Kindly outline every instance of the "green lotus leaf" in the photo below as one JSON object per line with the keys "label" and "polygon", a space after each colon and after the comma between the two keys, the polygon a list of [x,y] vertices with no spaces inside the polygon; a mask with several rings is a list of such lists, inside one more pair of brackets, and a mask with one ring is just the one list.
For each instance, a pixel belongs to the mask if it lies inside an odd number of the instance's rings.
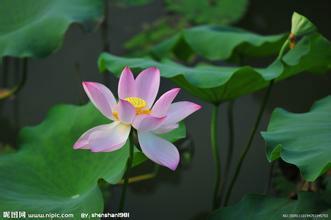
{"label": "green lotus leaf", "polygon": [[323,73],[330,68],[331,56],[331,43],[319,34],[315,34],[303,37],[293,49],[289,51],[281,58],[276,59],[272,64],[264,68],[254,68],[249,66],[233,67],[226,67],[207,65],[199,65],[195,67],[188,67],[168,60],[164,60],[160,62],[154,60],[150,58],[124,58],[105,53],[101,54],[98,63],[100,71],[108,70],[114,73],[120,73],[123,68],[127,65],[132,68],[143,69],[152,66],[158,67],[161,71],[161,76],[171,79],[180,86],[196,96],[206,101],[214,103],[218,103],[251,93],[267,86],[272,79],[278,81],[302,72],[307,71],[319,73]]}
{"label": "green lotus leaf", "polygon": [[[128,153],[128,143],[121,149],[113,152],[105,153],[93,153],[87,150],[73,150],[73,143],[87,130],[97,125],[109,123],[109,120],[104,118],[95,108],[91,103],[83,106],[60,105],[52,109],[44,122],[37,126],[23,129],[20,134],[20,150],[17,152],[0,155],[0,214],[4,211],[25,211],[28,213],[71,213],[75,214],[75,219],[80,219],[80,213],[99,213],[103,211],[104,202],[97,183],[99,179],[103,179],[110,183],[117,183],[122,177],[125,170]],[[168,134],[167,138],[173,141],[185,137],[185,129],[182,124],[180,128]],[[138,155],[134,163],[136,165],[143,162],[145,158]]]}
{"label": "green lotus leaf", "polygon": [[[266,56],[277,53],[288,36],[284,34],[265,36],[260,35],[237,28],[217,25],[204,25],[182,30],[176,35],[151,49],[151,54],[158,58],[166,57],[172,54],[176,57],[183,60],[188,60],[192,55],[196,54],[200,55],[209,60],[225,60],[239,56],[248,57]],[[182,55],[183,52],[185,56]]]}
{"label": "green lotus leaf", "polygon": [[167,133],[160,134],[159,136],[165,139],[166,139],[171,142],[175,142],[178,141],[178,140],[186,137],[186,128],[183,122],[180,122],[178,128]]}
{"label": "green lotus leaf", "polygon": [[[233,58],[240,59],[240,57],[248,57],[267,56],[277,53],[287,37],[287,34],[264,36],[249,32],[242,29],[224,26],[212,25],[206,25],[185,29],[178,34],[163,42],[151,49],[151,55],[159,59],[173,55],[177,58],[186,61],[190,59],[193,55],[197,54],[209,60],[225,60]],[[317,31],[316,26],[305,17],[295,12],[292,17],[291,33],[298,37],[314,33]]]}
{"label": "green lotus leaf", "polygon": [[306,17],[295,12],[294,11],[292,18],[292,22],[291,33],[298,37],[301,36],[309,34],[317,31],[317,29],[315,25],[308,19]]}
{"label": "green lotus leaf", "polygon": [[262,133],[263,138],[267,143],[267,155],[269,162],[280,158],[289,163],[296,165],[300,170],[304,178],[309,181],[314,181],[321,175],[331,168],[331,95],[314,104],[309,112],[305,113],[291,113],[281,109],[276,109],[272,114],[270,122],[267,131]]}
{"label": "green lotus leaf", "polygon": [[21,57],[45,57],[61,46],[65,32],[72,23],[78,23],[82,24],[85,30],[91,30],[97,23],[101,21],[103,13],[103,0],[38,0],[2,0],[0,4],[0,57],[6,56]]}
{"label": "green lotus leaf", "polygon": [[[274,198],[262,195],[252,194],[246,196],[239,202],[235,205],[219,209],[212,214],[209,220],[222,220],[220,219],[233,220],[243,219],[248,220],[277,220],[285,218],[289,218],[300,219],[304,217],[295,216],[293,215],[317,214],[330,212],[331,208],[331,192],[318,193],[302,192],[298,196],[298,200],[290,200],[286,198]],[[316,219],[311,216],[307,216],[303,219]]]}

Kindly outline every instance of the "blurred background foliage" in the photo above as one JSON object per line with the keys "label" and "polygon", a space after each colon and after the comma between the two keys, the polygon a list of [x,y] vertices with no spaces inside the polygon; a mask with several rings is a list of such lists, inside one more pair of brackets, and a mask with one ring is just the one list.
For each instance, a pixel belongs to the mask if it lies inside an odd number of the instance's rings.
{"label": "blurred background foliage", "polygon": [[[240,0],[236,1],[226,0],[208,0],[204,1],[198,0],[166,0],[163,2],[166,12],[166,16],[160,18],[149,24],[144,25],[143,31],[133,37],[125,43],[125,48],[127,48],[129,52],[142,54],[156,44],[170,36],[185,28],[201,24],[213,24],[230,25],[240,20],[245,13],[249,3],[248,0]],[[140,3],[148,3],[152,1],[142,1]],[[129,3],[125,6],[133,5]]]}

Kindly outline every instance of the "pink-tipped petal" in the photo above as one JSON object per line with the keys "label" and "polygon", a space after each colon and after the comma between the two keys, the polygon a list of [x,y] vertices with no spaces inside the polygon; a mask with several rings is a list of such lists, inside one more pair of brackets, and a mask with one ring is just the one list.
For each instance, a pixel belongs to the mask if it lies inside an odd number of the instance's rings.
{"label": "pink-tipped petal", "polygon": [[176,147],[171,143],[166,140],[161,138],[154,134],[150,132],[139,132],[138,130],[138,139],[142,150],[145,155],[150,159],[156,163],[169,168],[169,169],[174,170],[177,168],[180,158],[179,153]]}
{"label": "pink-tipped petal", "polygon": [[105,129],[98,131],[92,133],[89,139],[89,143],[91,151],[94,152],[109,152],[114,151],[122,147],[126,142],[128,138],[130,132],[131,126],[123,124],[117,121],[112,123]]}
{"label": "pink-tipped petal", "polygon": [[75,143],[73,147],[75,148],[73,149],[88,149],[90,148],[89,143],[89,138],[94,132],[106,129],[110,125],[108,124],[106,125],[102,125],[95,127],[91,129],[90,129],[81,135],[80,137]]}
{"label": "pink-tipped petal", "polygon": [[136,112],[135,108],[128,102],[124,100],[119,100],[118,106],[117,107],[119,115],[119,117],[120,121],[127,124],[131,124],[135,118]]}
{"label": "pink-tipped petal", "polygon": [[172,103],[167,113],[167,115],[163,125],[166,125],[175,124],[179,122],[193,113],[201,108],[201,106],[191,102],[186,101],[182,101],[180,102]]}
{"label": "pink-tipped petal", "polygon": [[141,115],[136,117],[133,123],[133,127],[139,131],[149,131],[157,129],[163,122],[165,119],[165,117],[156,117],[148,115]]}
{"label": "pink-tipped petal", "polygon": [[152,109],[153,115],[158,116],[162,116],[166,115],[167,111],[168,111],[171,104],[179,92],[180,90],[179,88],[175,88],[165,93],[157,100]]}
{"label": "pink-tipped petal", "polygon": [[152,131],[155,133],[160,134],[167,133],[173,130],[178,128],[180,126],[177,124],[171,124],[163,126],[162,125],[156,129]]}
{"label": "pink-tipped petal", "polygon": [[94,82],[83,82],[83,87],[90,100],[97,108],[102,114],[108,118],[113,119],[112,110],[112,106],[116,105],[116,101],[112,93],[107,87],[102,84]]}
{"label": "pink-tipped petal", "polygon": [[150,108],[153,104],[158,92],[160,83],[160,71],[155,67],[151,67],[142,71],[137,77],[135,81],[136,92],[136,96],[146,101],[147,103],[148,108]]}
{"label": "pink-tipped petal", "polygon": [[136,96],[135,87],[135,82],[134,77],[129,67],[126,66],[123,70],[120,77],[118,87],[118,95],[120,99],[124,99],[128,97],[134,97]]}

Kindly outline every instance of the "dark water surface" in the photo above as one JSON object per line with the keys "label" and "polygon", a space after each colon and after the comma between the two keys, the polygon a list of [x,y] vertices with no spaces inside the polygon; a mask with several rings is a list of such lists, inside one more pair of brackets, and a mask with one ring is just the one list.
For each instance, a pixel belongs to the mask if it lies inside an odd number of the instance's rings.
{"label": "dark water surface", "polygon": [[[214,172],[208,133],[211,110],[209,105],[198,100],[183,90],[177,100],[191,100],[203,105],[203,109],[198,112],[186,121],[187,129],[194,142],[195,150],[193,161],[188,167],[182,168],[174,173],[162,168],[160,176],[155,180],[139,183],[131,187],[127,196],[127,208],[131,213],[132,219],[156,219],[160,220],[177,219],[194,219],[211,208]],[[77,26],[73,26],[66,35],[63,47],[52,55],[44,59],[37,59],[29,61],[29,77],[25,87],[19,95],[18,116],[20,126],[35,125],[42,121],[50,107],[56,104],[65,103],[79,104],[83,93],[80,82],[84,80],[93,81],[102,81],[102,76],[97,69],[96,61],[101,50],[100,32],[85,34]],[[305,15],[313,21],[324,35],[331,39],[330,18],[331,5],[325,0],[291,0],[274,0],[270,1],[252,0],[247,14],[239,25],[250,30],[266,34],[273,34],[289,30],[291,13],[295,10]],[[331,93],[331,75],[313,76],[307,74],[292,78],[275,85],[268,108],[264,115],[260,129],[265,129],[271,113],[274,107],[283,107],[291,111],[300,112],[308,110],[314,100],[321,98]],[[111,51],[115,54],[124,54],[123,43],[142,28],[143,24],[151,21],[165,14],[161,1],[156,1],[148,6],[124,9],[111,5],[109,22],[111,27],[110,40]],[[265,147],[261,137],[257,135],[243,167],[242,171],[234,190],[232,202],[238,201],[246,192],[263,193],[267,182],[269,166],[265,156]],[[241,148],[245,145],[257,113],[264,91],[255,94],[242,97],[235,102],[235,161],[238,157]],[[0,117],[0,135],[1,141],[9,142],[15,139],[15,122],[14,117],[15,101],[8,101],[3,107]],[[222,104],[220,114],[220,131],[219,135],[222,158],[226,156],[226,149],[228,142],[228,129],[226,125],[226,104]],[[109,205],[110,209],[116,208],[119,200],[119,188],[116,188],[111,201]],[[176,86],[168,80],[161,81],[161,92]],[[115,93],[117,82],[113,77],[111,83],[111,88]],[[77,62],[81,68],[78,74],[75,66]]]}

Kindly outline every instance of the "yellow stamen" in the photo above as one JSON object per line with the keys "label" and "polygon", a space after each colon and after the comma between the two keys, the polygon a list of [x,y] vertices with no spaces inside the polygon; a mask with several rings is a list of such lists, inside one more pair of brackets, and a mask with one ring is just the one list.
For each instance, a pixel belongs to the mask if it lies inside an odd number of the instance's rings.
{"label": "yellow stamen", "polygon": [[[136,112],[137,115],[150,114],[151,114],[151,110],[147,108],[144,108],[147,106],[147,102],[144,100],[140,98],[136,97],[128,97],[123,100],[127,101],[135,108]],[[119,120],[119,113],[116,111],[112,111],[113,115],[116,120]]]}
{"label": "yellow stamen", "polygon": [[118,120],[119,120],[119,115],[117,111],[114,111],[112,112],[115,119]]}
{"label": "yellow stamen", "polygon": [[141,109],[145,107],[146,107],[147,104],[146,101],[140,98],[136,97],[128,97],[124,99],[127,101],[131,104],[137,109]]}
{"label": "yellow stamen", "polygon": [[151,112],[151,110],[149,109],[136,109],[136,114],[139,115],[146,114],[150,114]]}

